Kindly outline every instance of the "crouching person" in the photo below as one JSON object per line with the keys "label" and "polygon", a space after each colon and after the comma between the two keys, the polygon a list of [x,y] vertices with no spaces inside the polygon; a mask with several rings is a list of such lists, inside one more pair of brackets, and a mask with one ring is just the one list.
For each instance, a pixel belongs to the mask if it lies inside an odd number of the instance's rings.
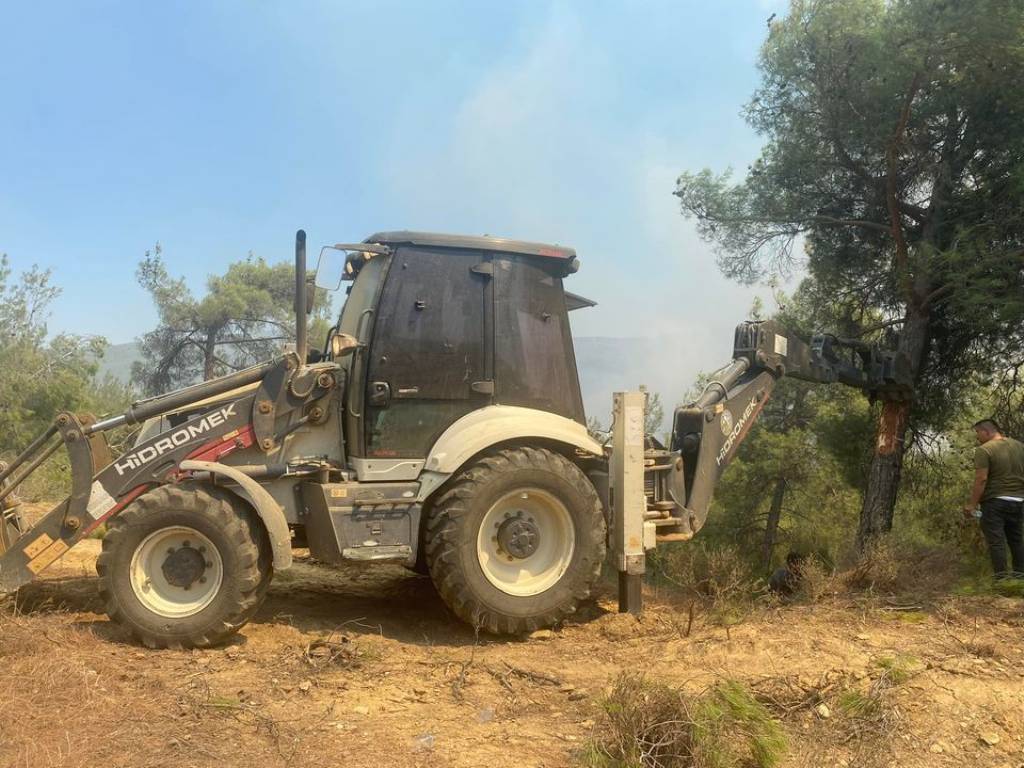
{"label": "crouching person", "polygon": [[771,576],[769,580],[769,589],[783,598],[791,598],[799,588],[802,580],[802,570],[807,556],[794,551],[787,554],[785,567],[778,568]]}

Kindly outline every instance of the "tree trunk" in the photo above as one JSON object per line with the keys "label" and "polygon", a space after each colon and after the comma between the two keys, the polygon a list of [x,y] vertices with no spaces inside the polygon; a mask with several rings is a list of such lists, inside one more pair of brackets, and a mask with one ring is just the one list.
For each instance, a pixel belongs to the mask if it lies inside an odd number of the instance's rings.
{"label": "tree trunk", "polygon": [[862,550],[880,535],[888,532],[892,529],[893,515],[902,468],[906,433],[909,422],[910,403],[898,401],[885,401],[883,405],[878,424],[875,448],[869,472],[857,537],[857,547]]}
{"label": "tree trunk", "polygon": [[[881,535],[891,531],[906,442],[906,434],[910,423],[911,401],[885,400],[882,405],[876,436],[876,440],[861,512],[857,537],[857,546],[861,551]],[[929,317],[927,311],[908,310],[899,346],[908,356],[915,380],[927,346]]]}
{"label": "tree trunk", "polygon": [[788,481],[783,477],[779,477],[776,482],[768,514],[763,545],[763,560],[765,569],[770,567],[773,553],[775,547],[782,510],[783,501]]}
{"label": "tree trunk", "polygon": [[216,333],[211,331],[207,335],[204,345],[204,367],[203,374],[204,382],[215,377],[215,365]]}

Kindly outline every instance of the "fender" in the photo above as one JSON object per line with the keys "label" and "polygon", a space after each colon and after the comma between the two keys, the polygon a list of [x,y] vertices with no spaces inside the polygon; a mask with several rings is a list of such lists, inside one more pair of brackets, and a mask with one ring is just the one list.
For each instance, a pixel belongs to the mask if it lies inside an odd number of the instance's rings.
{"label": "fender", "polygon": [[184,460],[179,465],[179,470],[205,472],[224,477],[236,483],[237,487],[226,488],[250,503],[263,523],[271,545],[273,557],[273,566],[275,570],[283,570],[289,568],[292,564],[291,534],[284,514],[281,508],[271,495],[257,482],[237,469],[226,464],[196,460]]}
{"label": "fender", "polygon": [[471,458],[495,444],[518,440],[543,439],[563,444],[598,457],[603,456],[603,446],[591,437],[584,426],[568,418],[544,411],[516,406],[492,405],[474,411],[453,423],[437,440],[425,462],[424,469],[419,478],[421,484],[417,499],[423,501]]}

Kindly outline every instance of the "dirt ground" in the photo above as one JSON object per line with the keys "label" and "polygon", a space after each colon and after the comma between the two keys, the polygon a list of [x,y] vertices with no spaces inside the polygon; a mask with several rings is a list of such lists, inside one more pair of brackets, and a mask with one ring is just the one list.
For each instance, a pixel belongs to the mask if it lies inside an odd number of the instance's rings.
{"label": "dirt ground", "polygon": [[[602,728],[601,698],[620,671],[637,671],[696,693],[725,678],[740,680],[770,703],[789,736],[789,751],[783,766],[1024,766],[1024,607],[1012,598],[948,598],[918,607],[854,597],[828,599],[819,605],[762,608],[728,631],[697,618],[686,637],[687,613],[666,595],[649,594],[643,620],[616,613],[611,588],[566,627],[522,640],[480,638],[449,615],[428,580],[398,568],[326,569],[300,557],[293,570],[279,574],[259,614],[227,648],[191,652],[144,650],[101,614],[93,568],[99,541],[86,541],[20,595],[16,612],[10,599],[0,612],[0,766],[288,766],[572,766],[581,747]],[[884,718],[861,728],[842,723],[832,695],[845,686],[868,686],[897,658],[907,672],[886,695]]]}

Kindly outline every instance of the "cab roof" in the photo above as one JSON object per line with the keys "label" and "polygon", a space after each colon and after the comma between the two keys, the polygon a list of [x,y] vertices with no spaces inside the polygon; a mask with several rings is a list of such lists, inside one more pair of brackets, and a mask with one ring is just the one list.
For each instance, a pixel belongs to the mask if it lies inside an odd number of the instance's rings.
{"label": "cab roof", "polygon": [[364,242],[391,245],[407,244],[504,252],[551,258],[568,261],[576,258],[575,249],[564,246],[531,242],[490,236],[474,236],[408,231],[378,232],[366,238]]}

